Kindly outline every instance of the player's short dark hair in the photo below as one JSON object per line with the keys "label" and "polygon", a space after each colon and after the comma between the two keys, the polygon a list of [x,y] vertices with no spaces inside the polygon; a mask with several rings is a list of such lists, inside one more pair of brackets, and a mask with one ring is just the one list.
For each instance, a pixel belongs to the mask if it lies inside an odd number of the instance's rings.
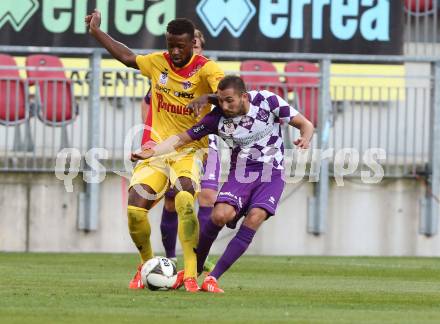
{"label": "player's short dark hair", "polygon": [[168,23],[167,28],[167,32],[174,35],[182,35],[187,33],[193,40],[194,36],[195,27],[192,21],[186,18],[176,18]]}
{"label": "player's short dark hair", "polygon": [[218,89],[223,91],[224,90],[229,88],[233,88],[237,93],[241,94],[246,92],[246,86],[243,80],[243,79],[238,76],[234,75],[229,75],[227,76],[226,76],[220,81],[218,85]]}

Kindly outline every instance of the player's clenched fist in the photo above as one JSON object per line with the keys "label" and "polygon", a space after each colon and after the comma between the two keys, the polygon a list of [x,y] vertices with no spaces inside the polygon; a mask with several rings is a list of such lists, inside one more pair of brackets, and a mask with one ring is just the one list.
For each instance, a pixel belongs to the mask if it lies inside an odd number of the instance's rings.
{"label": "player's clenched fist", "polygon": [[211,94],[207,95],[203,95],[191,101],[186,107],[193,111],[195,116],[199,116],[199,115],[202,110],[208,103],[214,105],[218,105],[218,99],[216,95],[214,94]]}
{"label": "player's clenched fist", "polygon": [[193,111],[195,116],[199,116],[200,113],[203,108],[208,104],[209,100],[208,101],[208,96],[204,95],[203,95],[191,101],[186,107]]}
{"label": "player's clenched fist", "polygon": [[303,137],[299,137],[298,139],[294,141],[294,143],[298,148],[307,149],[308,149],[310,144],[308,140],[307,139]]}
{"label": "player's clenched fist", "polygon": [[99,10],[95,9],[91,14],[86,16],[85,18],[85,22],[86,24],[89,28],[89,32],[92,33],[94,29],[99,29],[101,21],[101,14]]}

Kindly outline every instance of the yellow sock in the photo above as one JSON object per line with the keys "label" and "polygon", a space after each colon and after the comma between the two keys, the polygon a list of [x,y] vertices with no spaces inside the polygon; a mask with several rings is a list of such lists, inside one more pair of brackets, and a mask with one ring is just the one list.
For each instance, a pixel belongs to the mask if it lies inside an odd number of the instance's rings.
{"label": "yellow sock", "polygon": [[197,276],[197,261],[196,254],[194,250],[197,247],[199,235],[199,225],[197,217],[194,210],[194,197],[189,192],[181,191],[175,196],[175,205],[178,216],[178,236],[183,249],[184,269],[184,279],[191,277],[196,278]]}
{"label": "yellow sock", "polygon": [[145,209],[133,206],[128,206],[127,210],[128,218],[128,222],[129,232],[131,237],[139,252],[142,263],[152,258],[153,254],[150,241],[151,228],[148,219],[148,211]]}

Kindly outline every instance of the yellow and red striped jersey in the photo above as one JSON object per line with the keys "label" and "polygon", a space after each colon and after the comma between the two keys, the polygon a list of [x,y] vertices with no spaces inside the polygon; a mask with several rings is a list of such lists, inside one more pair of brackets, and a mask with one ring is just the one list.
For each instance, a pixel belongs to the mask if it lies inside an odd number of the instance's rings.
{"label": "yellow and red striped jersey", "polygon": [[[148,118],[151,126],[151,132],[147,136],[157,143],[161,142],[170,136],[179,134],[189,129],[210,111],[210,105],[206,105],[199,117],[195,117],[192,111],[186,107],[190,101],[202,95],[216,92],[219,81],[223,78],[224,74],[217,64],[203,56],[194,54],[188,64],[181,68],[178,68],[173,65],[168,52],[158,52],[142,56],[137,56],[136,59],[137,64],[142,74],[151,79],[151,105]],[[207,147],[207,137],[201,140],[190,143],[184,147],[202,148]]]}

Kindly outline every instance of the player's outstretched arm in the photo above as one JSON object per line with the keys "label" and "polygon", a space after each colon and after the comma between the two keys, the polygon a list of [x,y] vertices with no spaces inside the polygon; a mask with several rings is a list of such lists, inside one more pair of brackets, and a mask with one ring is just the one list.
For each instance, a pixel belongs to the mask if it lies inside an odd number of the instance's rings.
{"label": "player's outstretched arm", "polygon": [[299,129],[300,131],[300,137],[294,141],[294,144],[299,148],[308,149],[310,145],[310,142],[314,132],[314,127],[312,123],[302,115],[299,113],[296,115],[290,120],[289,125],[293,126]]}
{"label": "player's outstretched arm", "polygon": [[115,40],[110,36],[106,33],[100,29],[101,19],[101,13],[96,9],[90,14],[85,17],[85,23],[89,28],[89,32],[113,57],[121,62],[125,65],[132,68],[139,69],[136,61],[136,57],[135,53],[130,50],[127,46]]}
{"label": "player's outstretched arm", "polygon": [[174,152],[179,148],[193,141],[193,139],[189,136],[187,132],[184,132],[177,135],[171,136],[162,142],[158,144],[152,148],[146,149],[140,152],[135,152],[131,154],[131,161],[135,162],[135,161],[148,159],[154,156],[159,156],[167,154]]}
{"label": "player's outstretched arm", "polygon": [[193,141],[198,140],[210,134],[216,134],[218,130],[218,125],[221,114],[217,106],[200,121],[185,132],[170,137],[152,148],[137,152],[131,154],[131,160],[133,161],[142,160],[157,156],[168,154],[174,152],[179,148]]}

